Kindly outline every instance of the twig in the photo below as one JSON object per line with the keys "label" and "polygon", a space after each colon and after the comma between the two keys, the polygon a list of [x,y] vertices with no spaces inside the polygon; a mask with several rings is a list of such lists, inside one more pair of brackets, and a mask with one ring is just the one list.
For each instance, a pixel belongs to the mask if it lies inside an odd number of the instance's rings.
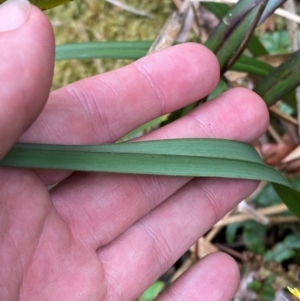
{"label": "twig", "polygon": [[278,105],[274,105],[270,107],[269,106],[269,111],[273,114],[282,119],[292,124],[293,125],[298,126],[298,121],[296,119],[280,110],[277,106]]}
{"label": "twig", "polygon": [[[225,217],[216,224],[215,227],[219,227],[238,222],[246,221],[247,220],[252,219],[252,216],[248,214],[237,214],[229,217]],[[287,211],[288,209],[285,204],[279,204],[281,205],[276,205],[265,208],[258,209],[257,212],[262,215],[267,216]],[[278,223],[295,221],[299,220],[296,217],[292,216],[280,216],[278,217],[269,217],[270,224],[271,223]]]}
{"label": "twig", "polygon": [[[193,12],[194,22],[192,26],[193,29],[196,35],[200,37],[201,30],[201,26],[199,24],[196,13],[196,9],[194,5],[196,5],[199,3],[194,4],[194,2],[192,6]],[[189,8],[188,5],[192,1],[188,0],[184,0],[184,2],[181,1],[183,0],[173,0],[173,2],[179,11],[183,13],[184,12]],[[181,31],[179,34],[179,36],[180,36],[183,30],[182,28]],[[185,26],[184,25],[183,23],[183,29]]]}
{"label": "twig", "polygon": [[281,144],[283,143],[283,139],[280,136],[276,131],[272,125],[270,124],[269,123],[268,130],[268,131],[273,138],[277,144]]}
{"label": "twig", "polygon": [[219,243],[215,243],[215,246],[222,251],[226,252],[228,254],[241,260],[244,260],[244,255],[239,252],[228,247]]}
{"label": "twig", "polygon": [[251,206],[244,200],[238,204],[237,208],[238,212],[242,212],[252,217],[250,218],[264,225],[268,225],[270,221],[269,220],[266,216],[262,214],[257,210]]}
{"label": "twig", "polygon": [[175,41],[182,27],[183,22],[183,18],[182,14],[179,13],[179,11],[174,11],[169,17],[165,23],[159,34],[153,43],[148,51],[148,54],[150,54],[161,50],[171,46]]}
{"label": "twig", "polygon": [[107,2],[114,5],[119,7],[122,8],[122,9],[137,15],[144,16],[151,18],[154,18],[154,15],[146,11],[139,9],[137,9],[127,4],[122,2],[123,1],[115,0],[104,0]]}

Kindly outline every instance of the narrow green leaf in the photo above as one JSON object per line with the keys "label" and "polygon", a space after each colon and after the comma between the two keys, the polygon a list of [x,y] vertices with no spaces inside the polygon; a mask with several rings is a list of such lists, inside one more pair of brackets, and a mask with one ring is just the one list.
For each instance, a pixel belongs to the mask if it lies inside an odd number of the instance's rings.
{"label": "narrow green leaf", "polygon": [[[152,44],[152,41],[119,41],[115,42],[105,41],[103,42],[96,42],[78,43],[58,45],[56,47],[56,60],[85,59],[105,58],[116,59],[130,59],[135,60],[145,56],[149,48]],[[232,70],[246,72],[252,75],[261,76],[266,76],[275,68],[270,65],[253,58],[245,56],[241,56],[239,60],[233,65]]]}
{"label": "narrow green leaf", "polygon": [[109,58],[114,59],[131,59],[135,60],[146,55],[148,50],[152,44],[152,41],[124,41],[120,42],[116,41],[108,41],[104,42],[93,42],[79,43],[65,44],[56,46],[56,54],[55,56],[56,60],[83,59]]}
{"label": "narrow green leaf", "polygon": [[157,281],[151,285],[140,297],[138,300],[139,301],[151,301],[158,297],[158,296],[163,289],[165,285],[165,283],[161,281]]}
{"label": "narrow green leaf", "polygon": [[[215,53],[217,53],[223,45],[225,41],[228,45],[228,38],[238,29],[246,16],[248,16],[254,9],[257,13],[261,0],[255,0],[251,2],[247,0],[241,0],[234,5],[222,19],[220,23],[213,33],[212,33],[207,41],[206,41],[205,45]],[[243,26],[249,28],[251,27],[251,22]],[[254,14],[250,20],[254,20],[256,14]],[[239,39],[238,42],[239,44],[243,41]]]}
{"label": "narrow green leaf", "polygon": [[117,141],[116,143],[120,143],[126,141],[142,136],[146,130],[152,129],[154,128],[158,128],[162,122],[166,121],[168,117],[168,115],[164,115],[159,117],[158,117],[144,124],[130,132]]}
{"label": "narrow green leaf", "polygon": [[268,18],[274,13],[274,11],[284,3],[288,0],[269,0],[267,5],[261,17],[259,23],[258,21],[258,26],[260,25]]}
{"label": "narrow green leaf", "polygon": [[[229,11],[230,7],[225,4],[220,3],[204,2],[200,4],[214,14],[218,19],[222,20]],[[252,36],[249,41],[247,48],[252,54],[254,57],[263,56],[268,54],[268,52],[258,38],[254,36]]]}
{"label": "narrow green leaf", "polygon": [[[249,33],[252,33],[253,27],[256,23],[258,18],[262,12],[262,9],[267,12],[262,17],[266,18],[269,15],[285,0],[255,0],[251,1],[245,0],[239,0],[222,19],[218,26],[206,42],[205,45],[216,54],[223,72],[234,62],[244,49],[249,38]],[[265,1],[268,1],[266,8],[264,9]]]}
{"label": "narrow green leaf", "polygon": [[242,55],[237,62],[233,65],[231,69],[236,71],[245,72],[251,75],[255,75],[260,77],[264,77],[269,75],[275,68],[272,66],[266,63],[253,58],[248,57],[244,55]]}
{"label": "narrow green leaf", "polygon": [[[231,60],[235,53],[239,48],[244,39],[249,31],[254,20],[256,16],[260,9],[260,5],[256,5],[244,16],[242,16],[242,19],[232,28],[232,32],[230,32],[225,36],[223,36],[222,44],[220,45],[216,54],[220,64],[221,69],[226,66],[227,63]],[[223,20],[223,22],[226,26],[226,22],[228,22],[228,27],[230,27],[230,20],[225,21],[226,17]]]}
{"label": "narrow green leaf", "polygon": [[217,18],[221,20],[225,15],[229,12],[230,8],[228,5],[221,3],[205,2],[201,2],[201,5],[214,14]]}
{"label": "narrow green leaf", "polygon": [[300,85],[300,50],[292,55],[288,60],[283,63],[272,72],[266,77],[261,80],[259,84],[255,87],[254,91],[262,97],[268,106],[270,106],[283,97],[288,93]]}
{"label": "narrow green leaf", "polygon": [[300,217],[300,204],[298,203],[300,200],[300,195],[299,191],[296,190],[288,187],[284,187],[278,184],[273,182],[272,185],[277,194],[280,198],[287,206],[293,214],[295,214],[299,219]]}
{"label": "narrow green leaf", "polygon": [[253,35],[250,39],[248,43],[247,48],[252,54],[254,57],[265,56],[263,55],[268,55],[268,52],[264,46],[261,42],[257,37]]}
{"label": "narrow green leaf", "polygon": [[227,91],[229,86],[228,86],[227,82],[221,79],[220,79],[216,88],[208,95],[207,100],[208,101],[215,98],[216,97],[220,95],[224,92]]}
{"label": "narrow green leaf", "polygon": [[[300,193],[292,188],[288,181],[276,170],[264,164],[254,149],[250,146],[241,142],[215,139],[180,139],[176,140],[167,140],[88,146],[25,144],[17,144],[0,162],[0,166],[76,170],[83,171],[106,172],[160,175],[202,177],[218,177],[272,181],[276,190],[284,201],[294,214],[300,217]],[[285,193],[289,194],[287,199]]]}

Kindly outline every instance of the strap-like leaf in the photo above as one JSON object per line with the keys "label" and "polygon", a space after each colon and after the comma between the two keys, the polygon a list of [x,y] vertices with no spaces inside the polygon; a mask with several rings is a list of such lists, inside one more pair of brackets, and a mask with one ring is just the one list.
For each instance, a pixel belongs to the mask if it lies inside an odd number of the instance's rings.
{"label": "strap-like leaf", "polygon": [[[275,9],[287,0],[239,0],[222,19],[218,26],[206,42],[205,45],[215,53],[219,61],[222,70],[224,71],[235,62],[244,49],[253,30],[258,21],[258,19],[263,11],[264,13],[260,19],[261,20],[272,14]],[[265,9],[266,2],[267,4]]]}
{"label": "strap-like leaf", "polygon": [[[228,5],[220,3],[206,2],[204,2],[200,4],[203,6],[214,14],[215,14],[218,19],[222,20],[229,11],[230,9]],[[263,56],[268,54],[268,52],[259,40],[258,38],[253,35],[250,39],[247,47],[254,57]]]}
{"label": "strap-like leaf", "polygon": [[56,60],[83,59],[107,58],[116,59],[137,59],[142,57],[146,55],[153,42],[154,41],[108,41],[104,42],[93,42],[79,43],[65,44],[56,46],[56,54],[55,56]]}
{"label": "strap-like leaf", "polygon": [[269,181],[276,184],[275,187],[281,197],[285,194],[289,195],[287,202],[285,196],[283,199],[294,214],[300,218],[300,193],[292,189],[288,181],[276,170],[264,164],[254,149],[248,145],[240,142],[216,139],[179,139],[177,140],[167,140],[125,143],[93,146],[49,145],[31,144],[16,144],[0,163],[1,166],[36,168],[61,169],[83,171],[127,173],[178,176],[205,177],[217,177],[262,180]]}
{"label": "strap-like leaf", "polygon": [[269,0],[267,5],[258,23],[258,27],[260,25],[268,18],[274,13],[274,11],[284,3],[288,0]]}
{"label": "strap-like leaf", "polygon": [[292,55],[288,60],[283,63],[267,76],[261,80],[254,90],[257,93],[262,97],[268,106],[273,104],[298,86],[300,85],[300,50]]}
{"label": "strap-like leaf", "polygon": [[[65,44],[56,46],[56,60],[85,59],[105,58],[118,59],[129,59],[136,60],[146,55],[149,48],[152,44],[152,41],[115,41],[113,42],[107,41],[105,42],[93,42],[79,43]],[[246,72],[252,75],[260,76],[262,77],[267,75],[275,69],[270,65],[253,58],[247,57],[242,55],[239,59],[233,66],[231,69],[237,71]]]}

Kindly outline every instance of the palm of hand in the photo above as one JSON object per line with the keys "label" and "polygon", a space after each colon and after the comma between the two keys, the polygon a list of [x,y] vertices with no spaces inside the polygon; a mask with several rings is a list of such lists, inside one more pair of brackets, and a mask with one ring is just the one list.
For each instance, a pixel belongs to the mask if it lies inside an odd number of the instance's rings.
{"label": "palm of hand", "polygon": [[[254,182],[233,180],[176,178],[157,176],[121,175],[22,170],[2,168],[0,172],[0,231],[1,235],[0,256],[0,300],[133,300],[165,271],[202,235],[240,200],[249,194],[257,186]],[[14,89],[27,92],[14,94],[15,105],[4,99],[3,112],[14,112],[0,117],[5,127],[17,120],[0,139],[3,143],[2,155],[21,137],[20,141],[35,142],[77,144],[103,143],[115,141],[136,127],[158,116],[178,109],[206,95],[214,88],[219,76],[218,64],[213,54],[200,45],[190,44],[178,46],[140,60],[122,69],[75,83],[52,93],[42,113],[30,128],[21,135],[39,114],[46,100],[51,82],[53,58],[53,44],[50,25],[40,11],[32,7],[29,20],[15,33],[0,37],[10,43],[20,35],[18,40],[23,46],[22,51],[30,50],[30,54],[24,58],[18,49],[13,48],[11,55],[16,59],[0,74],[8,74],[3,83],[18,83]],[[235,89],[200,107],[181,119],[142,138],[145,139],[162,139],[188,137],[215,137],[251,141],[260,135],[267,125],[267,111],[259,98],[251,92],[243,89]],[[238,272],[232,260],[223,254],[215,254],[204,259],[179,280],[162,296],[160,300],[199,300],[199,292],[203,300],[230,300],[237,284]],[[24,78],[19,66],[27,66],[31,77]],[[48,193],[47,184],[60,183]],[[221,285],[226,289],[211,291],[212,286]],[[42,56],[38,66],[35,61],[35,56]],[[0,57],[5,57],[7,50],[0,50]],[[7,95],[7,100],[12,99],[13,88]],[[40,32],[35,32],[36,21],[40,26]]]}

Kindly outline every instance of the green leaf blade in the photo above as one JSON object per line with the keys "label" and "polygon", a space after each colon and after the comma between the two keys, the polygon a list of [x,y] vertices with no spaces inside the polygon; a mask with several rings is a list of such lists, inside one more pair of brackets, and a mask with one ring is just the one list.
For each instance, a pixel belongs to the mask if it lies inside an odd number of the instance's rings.
{"label": "green leaf blade", "polygon": [[116,41],[108,41],[104,42],[97,42],[75,43],[65,44],[56,46],[56,54],[55,56],[56,60],[83,59],[109,58],[112,59],[131,59],[135,60],[141,57],[145,56],[152,43],[151,41],[124,41],[120,42]]}
{"label": "green leaf blade", "polygon": [[283,63],[267,76],[261,80],[254,90],[258,94],[262,97],[268,106],[270,106],[283,97],[298,86],[300,85],[300,50],[292,55],[288,60]]}
{"label": "green leaf blade", "polygon": [[[90,146],[26,144],[16,144],[12,150],[0,161],[0,166],[32,168],[39,168],[102,172],[157,175],[199,177],[216,177],[255,180],[263,180],[272,182],[276,190],[294,214],[300,217],[300,193],[292,188],[290,184],[281,173],[264,164],[254,149],[248,145],[241,142],[217,139],[179,139],[175,140],[167,140],[136,142]],[[285,195],[289,194],[287,201]]]}

